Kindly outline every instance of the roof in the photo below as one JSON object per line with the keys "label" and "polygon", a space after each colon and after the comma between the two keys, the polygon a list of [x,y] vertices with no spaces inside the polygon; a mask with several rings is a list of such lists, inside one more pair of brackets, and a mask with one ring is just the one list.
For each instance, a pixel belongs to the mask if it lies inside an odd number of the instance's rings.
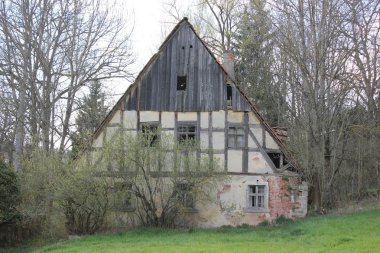
{"label": "roof", "polygon": [[130,85],[126,91],[113,107],[102,122],[100,124],[95,131],[93,135],[93,140],[95,140],[111,119],[118,109],[123,110],[126,97],[129,93],[137,84],[144,74],[158,57],[159,53],[182,26],[188,25],[210,54],[218,65],[223,71],[227,78],[232,81],[232,82],[240,93],[248,103],[252,110],[256,115],[265,128],[276,142],[280,148],[287,158],[289,163],[293,165],[293,166],[298,172],[302,171],[301,167],[290,151],[287,147],[260,113],[258,109],[255,104],[251,101],[241,88],[236,82],[227,72],[209,48],[206,43],[202,40],[186,17],[185,17],[175,26],[171,32],[166,38],[159,48],[157,53],[152,56],[147,63],[139,73],[136,78],[134,82]]}

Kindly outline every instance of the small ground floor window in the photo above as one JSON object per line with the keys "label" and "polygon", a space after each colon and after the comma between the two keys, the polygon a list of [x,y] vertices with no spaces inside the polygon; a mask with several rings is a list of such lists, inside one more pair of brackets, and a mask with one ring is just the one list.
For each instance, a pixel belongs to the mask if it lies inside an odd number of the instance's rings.
{"label": "small ground floor window", "polygon": [[266,209],[267,197],[267,186],[265,185],[250,185],[248,186],[247,195],[247,206],[248,210],[257,211],[264,210]]}

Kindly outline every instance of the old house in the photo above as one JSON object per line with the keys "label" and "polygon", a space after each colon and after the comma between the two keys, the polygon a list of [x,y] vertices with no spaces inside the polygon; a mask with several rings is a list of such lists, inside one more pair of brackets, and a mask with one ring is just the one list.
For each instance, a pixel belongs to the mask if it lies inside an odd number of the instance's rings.
{"label": "old house", "polygon": [[195,226],[212,227],[224,225],[256,224],[266,219],[275,219],[279,214],[288,217],[303,217],[307,210],[307,187],[297,172],[297,166],[282,141],[272,128],[268,125],[252,103],[248,99],[234,82],[231,71],[234,65],[227,58],[222,66],[197,34],[186,18],[177,25],[143,69],[134,82],[120,99],[95,133],[93,144],[94,148],[102,147],[105,140],[120,126],[127,132],[141,131],[142,125],[160,129],[164,132],[171,133],[179,140],[183,138],[193,138],[202,142],[200,152],[220,159],[225,170],[230,176],[230,181],[214,192],[215,200],[206,205],[196,206],[197,211],[190,214]]}

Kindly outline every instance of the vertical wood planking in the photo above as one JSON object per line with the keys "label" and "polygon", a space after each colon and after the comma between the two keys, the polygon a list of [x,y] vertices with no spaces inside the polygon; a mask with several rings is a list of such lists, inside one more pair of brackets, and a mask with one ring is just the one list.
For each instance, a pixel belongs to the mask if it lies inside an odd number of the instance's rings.
{"label": "vertical wood planking", "polygon": [[[126,97],[126,110],[136,110],[134,109],[157,111],[217,111],[226,109],[226,78],[223,71],[210,53],[194,33],[188,24],[184,23],[172,36],[162,48],[155,59],[137,81]],[[233,111],[250,111],[250,106],[237,90],[236,87],[233,87]],[[187,87],[185,91],[177,91],[177,75],[187,75]]]}

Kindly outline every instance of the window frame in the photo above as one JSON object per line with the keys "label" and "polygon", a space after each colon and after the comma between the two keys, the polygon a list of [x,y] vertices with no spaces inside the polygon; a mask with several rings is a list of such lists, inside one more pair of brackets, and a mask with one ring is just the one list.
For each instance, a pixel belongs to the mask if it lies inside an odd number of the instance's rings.
{"label": "window frame", "polygon": [[[132,187],[133,187],[132,183],[120,182],[114,182],[112,187],[111,188],[113,195],[111,207],[114,211],[125,212],[131,212],[135,211],[135,208],[133,204],[133,200]],[[123,199],[124,204],[119,200]]]}
{"label": "window frame", "polygon": [[[193,121],[189,121],[185,122],[178,122],[176,128],[176,135],[177,141],[178,143],[182,143],[186,140],[191,140],[196,141],[199,139],[198,135],[197,122]],[[180,131],[179,132],[180,128],[187,128],[187,131]],[[188,136],[190,135],[194,135],[194,137],[193,139],[189,139]],[[190,127],[194,127],[194,132],[190,131],[189,130]],[[186,136],[186,138],[182,138],[181,136]]]}
{"label": "window frame", "polygon": [[181,203],[181,207],[186,209],[186,211],[191,212],[195,212],[197,211],[196,206],[196,198],[195,194],[192,190],[193,186],[192,187],[190,183],[182,182],[176,182],[174,186],[175,195],[180,205]]}
{"label": "window frame", "polygon": [[[257,183],[255,184],[251,184],[247,185],[246,202],[246,207],[245,211],[248,212],[269,212],[268,205],[269,196],[268,191],[269,193],[268,185],[264,183]],[[256,204],[254,207],[253,202],[253,198],[256,199],[255,203],[258,203],[259,197],[263,198],[261,207]],[[254,192],[250,190],[254,187],[256,188],[255,192]],[[259,192],[259,188],[262,188],[263,192]]]}
{"label": "window frame", "polygon": [[[159,129],[160,125],[159,122],[140,122],[139,130],[146,141],[146,144],[144,141],[144,146],[147,147],[152,147],[156,145],[160,142],[160,137]],[[144,128],[150,127],[150,130],[154,128],[156,129],[154,133],[154,131],[144,132]],[[147,139],[153,137],[152,138],[148,144],[149,139]]]}
{"label": "window frame", "polygon": [[[238,150],[244,149],[246,144],[245,141],[245,127],[241,125],[230,125],[228,126],[227,143],[228,149],[240,149]],[[238,141],[237,141],[240,136],[242,139],[241,145],[237,145]],[[233,146],[230,140],[230,137],[233,137],[234,141],[234,145]],[[238,133],[238,129],[242,130],[242,133]],[[235,129],[235,132],[232,132],[231,129]]]}

